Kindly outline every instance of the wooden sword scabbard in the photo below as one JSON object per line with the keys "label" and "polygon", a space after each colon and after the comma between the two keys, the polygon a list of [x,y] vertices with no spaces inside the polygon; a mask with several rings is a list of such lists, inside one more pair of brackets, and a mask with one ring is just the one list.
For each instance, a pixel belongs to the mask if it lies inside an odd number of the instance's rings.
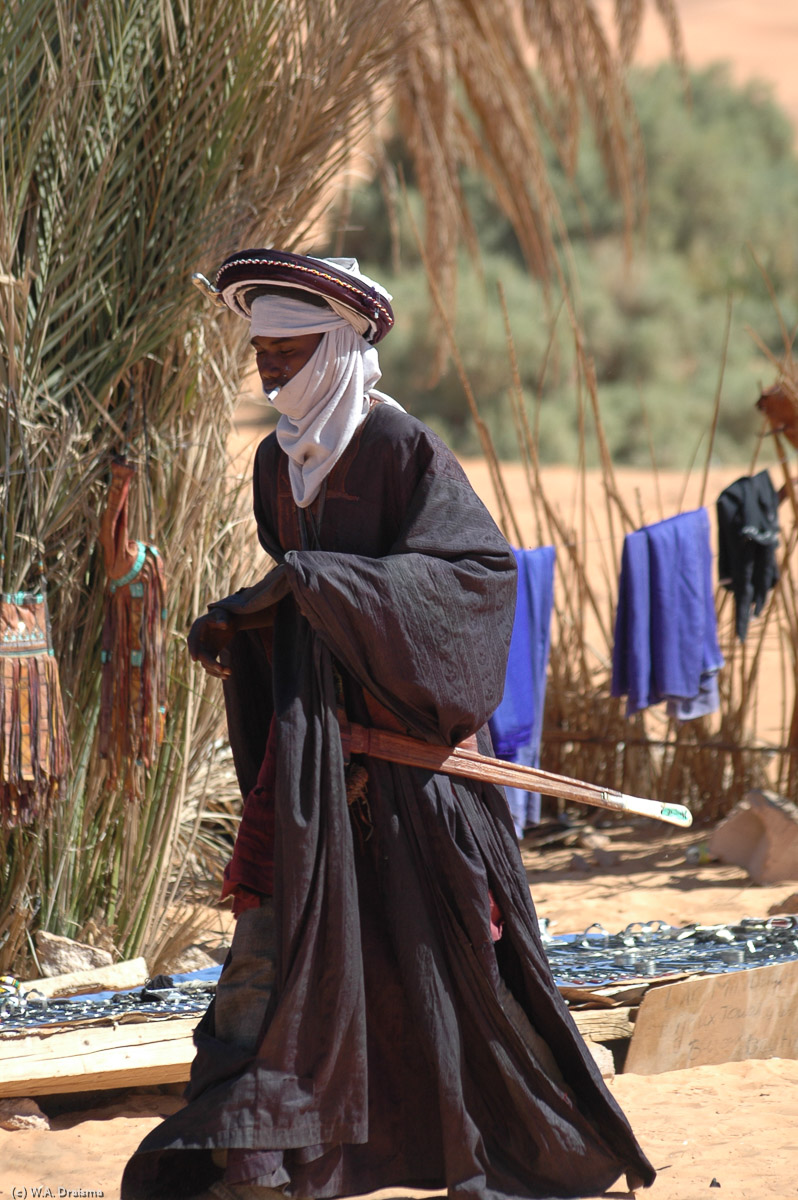
{"label": "wooden sword scabbard", "polygon": [[432,771],[544,794],[610,810],[642,815],[684,827],[692,825],[692,817],[688,809],[681,805],[667,804],[627,794],[542,770],[483,755],[476,748],[476,738],[470,738],[454,748],[429,743],[395,732],[353,724],[340,720],[342,743],[345,754],[359,754]]}

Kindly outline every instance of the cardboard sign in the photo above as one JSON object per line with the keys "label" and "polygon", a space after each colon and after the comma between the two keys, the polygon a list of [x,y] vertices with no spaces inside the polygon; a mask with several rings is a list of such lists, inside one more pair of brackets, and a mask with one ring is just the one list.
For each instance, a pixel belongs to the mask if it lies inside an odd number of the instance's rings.
{"label": "cardboard sign", "polygon": [[711,1064],[776,1057],[798,1059],[798,960],[693,979],[669,986],[657,987],[646,993],[640,1006],[624,1069],[626,1073],[653,1074]]}

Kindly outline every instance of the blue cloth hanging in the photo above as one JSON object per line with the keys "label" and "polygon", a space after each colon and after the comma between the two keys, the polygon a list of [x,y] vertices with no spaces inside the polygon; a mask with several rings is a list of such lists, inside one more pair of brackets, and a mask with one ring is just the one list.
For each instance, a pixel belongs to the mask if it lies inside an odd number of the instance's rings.
{"label": "blue cloth hanging", "polygon": [[[539,767],[540,749],[550,644],[550,630],[553,595],[555,556],[554,546],[548,546],[530,550],[513,549],[518,568],[517,602],[502,701],[488,722],[496,756],[527,766]],[[519,789],[505,788],[506,794],[518,838],[522,836],[526,825],[537,823],[540,818],[540,795]]]}
{"label": "blue cloth hanging", "polygon": [[707,509],[699,508],[631,533],[624,539],[613,652],[612,696],[627,696],[627,716],[658,702],[668,701],[668,715],[685,721],[719,709],[717,674],[724,661],[718,644]]}

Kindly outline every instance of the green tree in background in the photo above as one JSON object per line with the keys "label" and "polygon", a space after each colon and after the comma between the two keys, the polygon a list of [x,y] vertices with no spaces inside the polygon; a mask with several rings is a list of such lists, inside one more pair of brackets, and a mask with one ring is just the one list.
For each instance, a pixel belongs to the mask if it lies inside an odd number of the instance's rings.
{"label": "green tree in background", "polygon": [[[649,436],[661,467],[687,465],[709,425],[719,373],[728,300],[734,308],[715,451],[718,462],[749,459],[759,421],[753,407],[762,378],[770,374],[749,328],[778,356],[783,339],[764,271],[789,327],[798,316],[798,167],[790,121],[762,86],[735,87],[721,65],[691,75],[689,96],[678,71],[664,67],[631,73],[630,84],[646,159],[648,212],[630,260],[625,248],[623,212],[608,185],[594,140],[585,133],[572,179],[553,154],[548,165],[576,266],[574,294],[586,347],[594,360],[602,404],[602,417],[615,462],[641,465],[650,462]],[[518,445],[509,412],[506,337],[496,289],[500,282],[506,291],[523,383],[531,405],[539,393],[540,456],[550,462],[574,460],[578,438],[570,331],[555,301],[527,271],[516,235],[480,178],[471,172],[464,182],[482,253],[481,263],[461,262],[457,310],[457,337],[475,392],[500,452],[512,457]],[[377,263],[399,299],[400,324],[381,354],[386,380],[417,414],[448,436],[462,453],[478,453],[475,431],[464,410],[461,382],[450,368],[433,384],[439,332],[431,321],[417,250],[409,229],[401,227],[398,256],[380,187],[372,185],[353,196],[345,246],[367,263]]]}

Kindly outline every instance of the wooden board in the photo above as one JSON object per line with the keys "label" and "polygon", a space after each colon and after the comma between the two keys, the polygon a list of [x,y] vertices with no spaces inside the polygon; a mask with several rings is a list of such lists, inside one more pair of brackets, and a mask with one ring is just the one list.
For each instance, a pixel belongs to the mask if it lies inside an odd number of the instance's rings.
{"label": "wooden board", "polygon": [[570,1012],[579,1030],[586,1041],[601,1042],[630,1038],[634,1030],[634,1018],[637,1010],[630,1007],[617,1007],[611,1009],[579,1010]]}
{"label": "wooden board", "polygon": [[73,1031],[35,1034],[0,1041],[0,1098],[4,1098],[187,1081],[194,1054],[193,1031],[201,1017],[196,1014],[192,1017],[107,1027],[88,1027]]}
{"label": "wooden board", "polygon": [[36,991],[47,997],[61,997],[90,992],[131,989],[145,984],[149,977],[147,964],[145,958],[140,957],[103,967],[91,968],[86,970],[26,981],[21,984],[21,992]]}
{"label": "wooden board", "polygon": [[624,1069],[626,1073],[652,1074],[704,1065],[775,1057],[798,1059],[798,1005],[794,1002],[798,989],[798,960],[785,963],[696,978],[680,983],[656,988],[646,993],[640,1006]]}
{"label": "wooden board", "polygon": [[587,1008],[600,1007],[614,1007],[620,1005],[635,1006],[639,1004],[643,996],[650,988],[668,985],[692,977],[694,973],[680,972],[665,975],[626,980],[620,983],[601,987],[592,986],[584,987],[573,985],[558,985],[559,994],[572,1006],[584,1004]]}
{"label": "wooden board", "polygon": [[[72,1030],[44,1031],[0,1039],[0,1098],[40,1095],[187,1081],[194,1055],[193,1032],[200,1018],[196,1015],[186,1018],[105,1026],[87,1026]],[[636,1011],[627,1006],[609,1010],[586,1010],[572,1014],[582,1035],[589,1042],[596,1043],[629,1037],[634,1027],[632,1020]]]}

